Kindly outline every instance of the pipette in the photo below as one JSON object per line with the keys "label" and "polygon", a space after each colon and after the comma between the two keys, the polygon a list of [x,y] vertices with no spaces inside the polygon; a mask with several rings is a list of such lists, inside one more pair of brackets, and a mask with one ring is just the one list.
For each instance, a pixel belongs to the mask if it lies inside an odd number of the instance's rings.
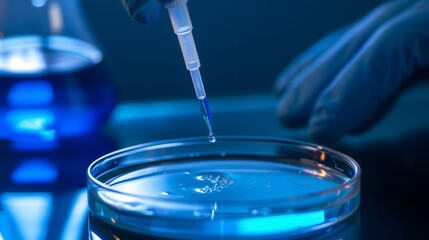
{"label": "pipette", "polygon": [[201,65],[199,59],[193,36],[192,31],[193,27],[190,18],[187,6],[187,0],[175,0],[164,5],[168,10],[174,31],[178,37],[180,45],[185,62],[187,68],[190,72],[196,95],[200,104],[202,114],[209,131],[209,141],[214,142],[217,140],[213,130],[210,112],[203,83],[199,69]]}

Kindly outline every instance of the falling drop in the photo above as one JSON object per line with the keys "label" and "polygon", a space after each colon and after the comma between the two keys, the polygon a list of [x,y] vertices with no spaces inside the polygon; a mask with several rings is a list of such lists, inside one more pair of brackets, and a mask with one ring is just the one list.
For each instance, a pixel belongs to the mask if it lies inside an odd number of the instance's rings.
{"label": "falling drop", "polygon": [[210,133],[208,137],[208,141],[212,143],[216,142],[217,139],[215,134],[214,133]]}

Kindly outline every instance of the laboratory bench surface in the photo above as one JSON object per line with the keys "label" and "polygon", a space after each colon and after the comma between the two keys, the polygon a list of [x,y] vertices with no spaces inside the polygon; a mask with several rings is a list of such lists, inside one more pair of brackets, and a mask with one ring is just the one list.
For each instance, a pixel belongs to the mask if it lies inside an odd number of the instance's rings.
{"label": "laboratory bench surface", "polygon": [[[107,122],[99,133],[76,139],[63,140],[56,143],[33,143],[30,147],[4,141],[0,142],[0,239],[25,240],[36,240],[53,239],[70,240],[87,239],[86,169],[92,161],[105,154],[123,147],[156,140],[208,135],[207,130],[199,112],[198,102],[194,99],[178,99],[152,102],[127,102],[118,104]],[[348,136],[329,147],[349,155],[359,163],[362,169],[361,205],[358,210],[358,223],[355,227],[354,239],[419,239],[429,236],[427,231],[429,208],[429,198],[427,193],[429,184],[428,170],[429,164],[429,112],[427,108],[429,101],[429,93],[421,88],[414,88],[400,98],[395,106],[379,123],[366,133],[355,136]],[[306,128],[293,129],[284,127],[279,123],[275,111],[275,98],[270,94],[249,94],[235,97],[217,97],[209,100],[212,113],[214,127],[217,135],[275,136],[311,142]]]}

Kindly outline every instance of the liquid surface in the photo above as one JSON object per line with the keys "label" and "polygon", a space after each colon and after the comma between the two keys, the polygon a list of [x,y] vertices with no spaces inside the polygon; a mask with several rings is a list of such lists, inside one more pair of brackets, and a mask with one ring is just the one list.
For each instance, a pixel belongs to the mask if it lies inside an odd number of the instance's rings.
{"label": "liquid surface", "polygon": [[112,180],[108,183],[115,189],[123,192],[140,195],[170,199],[197,200],[231,200],[241,201],[264,200],[268,201],[275,199],[297,197],[323,191],[340,185],[344,181],[340,176],[329,175],[323,170],[303,170],[294,166],[272,162],[230,160],[228,161],[212,161],[172,164],[146,168],[127,173]]}
{"label": "liquid surface", "polygon": [[50,74],[55,73],[62,73],[75,71],[86,68],[89,66],[97,64],[102,60],[102,53],[95,47],[85,42],[75,39],[63,36],[51,36],[43,37],[35,35],[25,35],[21,36],[10,37],[0,40],[0,75],[16,76],[23,75],[28,75],[33,76]]}

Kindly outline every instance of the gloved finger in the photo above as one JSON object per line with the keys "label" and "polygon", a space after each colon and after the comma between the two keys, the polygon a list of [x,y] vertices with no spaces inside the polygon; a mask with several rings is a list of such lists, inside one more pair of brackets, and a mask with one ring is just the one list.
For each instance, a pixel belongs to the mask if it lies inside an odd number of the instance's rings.
{"label": "gloved finger", "polygon": [[121,0],[123,4],[131,18],[140,23],[150,23],[156,21],[159,17],[162,11],[163,7],[162,3],[158,1],[152,0]]}
{"label": "gloved finger", "polygon": [[312,63],[314,59],[326,50],[326,49],[337,41],[353,24],[349,24],[330,33],[326,36],[321,39],[297,57],[280,73],[275,82],[274,91],[278,94],[282,93],[294,77],[298,75],[302,71],[310,64]]}
{"label": "gloved finger", "polygon": [[332,142],[350,132],[370,126],[376,120],[378,113],[385,111],[407,80],[419,69],[429,65],[429,1],[419,1],[407,10],[385,23],[377,30],[360,50],[349,62],[336,77],[334,81],[324,90],[318,98],[310,122],[310,135],[319,142]]}
{"label": "gloved finger", "polygon": [[396,15],[402,12],[414,2],[412,1],[396,1],[383,4],[374,10],[365,17],[344,34],[335,44],[330,47],[312,62],[305,70],[300,73],[292,80],[278,104],[278,114],[283,123],[289,126],[300,126],[305,125],[308,121],[316,99],[322,90],[330,83],[340,70],[352,57],[378,27]]}

